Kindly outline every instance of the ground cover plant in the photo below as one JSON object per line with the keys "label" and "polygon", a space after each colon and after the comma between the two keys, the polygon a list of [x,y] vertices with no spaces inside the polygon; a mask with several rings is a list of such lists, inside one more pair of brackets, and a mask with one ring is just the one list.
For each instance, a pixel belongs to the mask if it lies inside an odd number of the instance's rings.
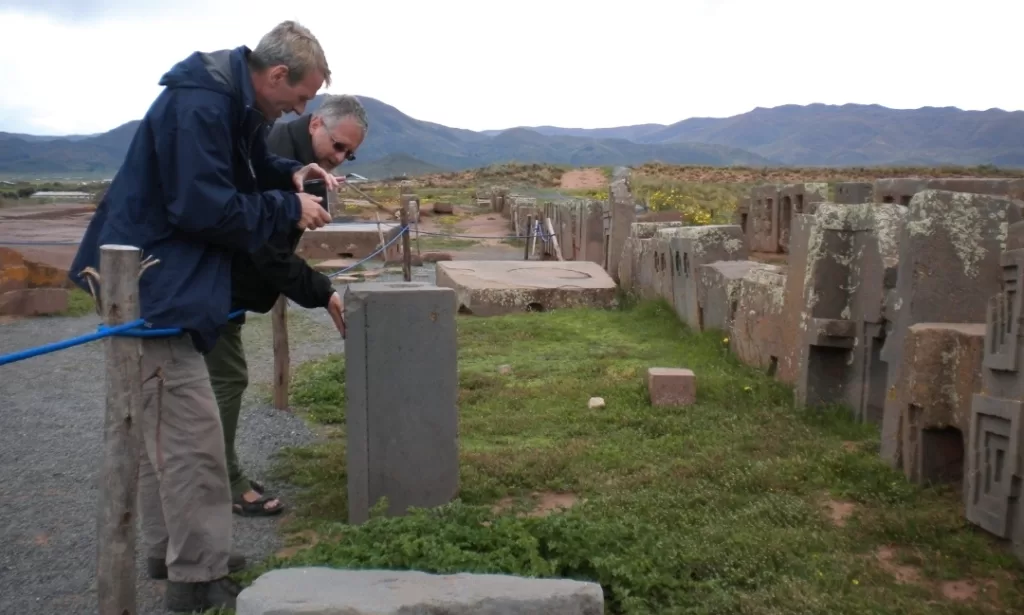
{"label": "ground cover plant", "polygon": [[[614,310],[568,310],[459,320],[461,493],[453,504],[396,518],[377,516],[359,527],[347,526],[344,421],[344,360],[336,355],[300,366],[293,381],[293,401],[325,428],[328,440],[313,447],[286,451],[278,471],[303,489],[296,517],[288,524],[292,545],[246,576],[249,580],[268,568],[307,565],[501,573],[591,580],[603,585],[608,613],[637,614],[728,613],[1009,613],[1024,610],[1023,570],[1006,548],[964,521],[956,487],[919,488],[878,459],[878,428],[852,422],[841,408],[804,412],[793,407],[791,389],[736,361],[720,332],[691,333],[662,301]],[[646,399],[645,370],[651,366],[686,366],[698,375],[698,403],[686,408],[653,408]],[[604,397],[605,408],[587,408],[592,396]]]}

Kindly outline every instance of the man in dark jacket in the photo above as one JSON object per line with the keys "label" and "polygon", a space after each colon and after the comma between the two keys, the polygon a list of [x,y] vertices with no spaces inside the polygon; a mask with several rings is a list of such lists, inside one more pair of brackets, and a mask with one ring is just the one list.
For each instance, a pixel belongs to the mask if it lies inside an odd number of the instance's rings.
{"label": "man in dark jacket", "polygon": [[95,276],[102,244],[132,244],[157,261],[145,269],[139,280],[141,315],[151,327],[183,330],[183,334],[142,338],[143,409],[137,424],[142,433],[139,474],[139,506],[150,577],[168,579],[165,599],[168,610],[188,612],[216,607],[234,608],[238,588],[226,576],[245,561],[230,556],[232,524],[222,428],[202,353],[210,351],[230,311],[231,260],[235,252],[255,252],[275,236],[299,228],[317,228],[330,221],[316,197],[296,193],[308,176],[325,177],[332,186],[337,183],[322,169],[268,154],[264,126],[290,109],[300,113],[324,83],[330,84],[330,71],[319,43],[305,27],[285,21],[263,37],[254,52],[244,47],[210,53],[196,52],[172,68],[159,82],[165,87],[140,123],[122,165],[88,227],[70,271],[70,278],[84,290],[103,282]]}
{"label": "man in dark jacket", "polygon": [[[232,264],[232,312],[239,309],[262,313],[269,311],[281,294],[305,308],[327,308],[340,333],[344,336],[343,303],[329,278],[313,269],[294,252],[304,231],[296,228],[285,234],[275,235],[265,246],[253,253],[236,252]],[[223,426],[233,512],[245,516],[264,516],[279,514],[284,508],[277,498],[265,492],[263,486],[247,478],[241,468],[235,449],[235,438],[243,395],[248,383],[247,365],[240,331],[245,320],[244,314],[225,325],[212,351],[205,356],[213,390],[216,396]],[[347,96],[325,96],[316,111],[289,122],[277,122],[270,132],[267,141],[270,152],[306,164],[314,163],[331,170],[347,159],[352,160],[365,137],[368,126],[365,112],[358,98]]]}

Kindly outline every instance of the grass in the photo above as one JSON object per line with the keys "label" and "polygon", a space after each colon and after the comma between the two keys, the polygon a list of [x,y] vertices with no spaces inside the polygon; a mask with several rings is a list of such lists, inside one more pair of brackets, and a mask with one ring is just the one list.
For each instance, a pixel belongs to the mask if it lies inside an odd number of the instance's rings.
{"label": "grass", "polygon": [[91,295],[77,287],[73,287],[69,289],[68,298],[68,306],[66,310],[58,315],[63,316],[77,317],[95,313],[95,302]]}
{"label": "grass", "polygon": [[[811,412],[794,409],[791,390],[735,360],[717,333],[690,333],[661,301],[618,311],[574,310],[484,318],[459,317],[461,488],[458,501],[441,508],[389,519],[378,516],[358,527],[346,526],[343,359],[335,356],[303,365],[295,372],[293,398],[316,421],[332,425],[335,436],[320,445],[286,452],[278,471],[303,489],[292,529],[315,545],[270,559],[264,567],[310,565],[504,573],[597,580],[604,588],[608,613],[634,614],[733,613],[1010,613],[1024,609],[1021,567],[1007,551],[964,521],[954,489],[914,487],[879,460],[877,428],[852,422],[842,410]],[[648,366],[687,366],[698,375],[698,403],[686,408],[653,408],[648,402],[644,377]],[[581,498],[571,510],[545,516],[516,515],[534,505],[532,493]],[[965,602],[944,597],[943,582],[959,579],[974,584],[979,596]],[[510,496],[519,508],[495,512],[492,504]],[[894,573],[899,565],[918,575],[901,584]],[[830,516],[830,505],[851,512],[842,523]],[[587,409],[592,395],[605,398],[605,409]]]}

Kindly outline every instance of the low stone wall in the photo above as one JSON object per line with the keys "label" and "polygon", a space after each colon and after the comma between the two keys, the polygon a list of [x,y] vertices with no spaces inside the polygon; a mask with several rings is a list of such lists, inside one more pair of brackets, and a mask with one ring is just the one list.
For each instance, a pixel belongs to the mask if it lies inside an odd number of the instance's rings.
{"label": "low stone wall", "polygon": [[[680,320],[695,330],[719,329],[739,359],[792,386],[797,405],[844,405],[859,420],[879,425],[882,457],[911,481],[963,483],[967,519],[1008,542],[1024,562],[1024,504],[1012,485],[1024,478],[1024,374],[1021,323],[1024,318],[1024,221],[1024,180],[938,179],[897,178],[876,181],[756,186],[737,210],[734,225],[690,227],[679,221],[631,222],[616,255],[602,259],[623,292],[644,299],[664,299]],[[578,246],[597,231],[580,232],[581,204],[549,205],[546,214],[559,222],[556,232],[562,241],[565,259],[581,256]],[[628,178],[618,177],[610,188],[613,202],[629,202]],[[604,205],[605,236],[609,235],[611,204]]]}

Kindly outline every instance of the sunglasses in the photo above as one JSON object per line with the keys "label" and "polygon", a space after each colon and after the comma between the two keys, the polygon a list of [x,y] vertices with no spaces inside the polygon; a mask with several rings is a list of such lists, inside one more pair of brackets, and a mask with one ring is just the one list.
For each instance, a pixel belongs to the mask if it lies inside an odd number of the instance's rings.
{"label": "sunglasses", "polygon": [[332,142],[333,149],[337,152],[345,154],[345,159],[349,161],[354,161],[356,158],[353,152],[349,146],[338,141],[332,136],[324,125],[324,130],[328,137]]}

